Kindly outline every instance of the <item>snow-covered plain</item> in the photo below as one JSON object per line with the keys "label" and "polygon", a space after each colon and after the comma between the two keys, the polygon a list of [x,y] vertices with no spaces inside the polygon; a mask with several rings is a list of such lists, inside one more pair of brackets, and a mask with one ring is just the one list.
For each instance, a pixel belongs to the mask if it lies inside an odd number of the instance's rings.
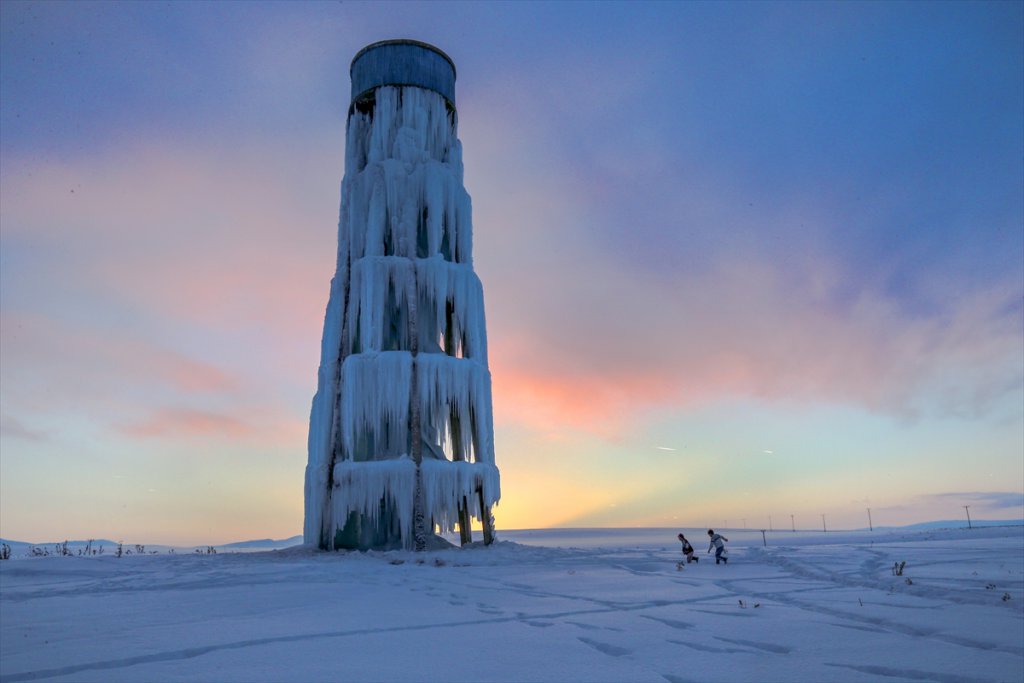
{"label": "snow-covered plain", "polygon": [[[1024,526],[975,529],[833,533],[769,533],[766,548],[758,532],[730,532],[730,564],[716,567],[699,530],[687,531],[702,560],[679,571],[675,530],[601,530],[504,532],[498,544],[424,553],[322,553],[301,548],[241,553],[29,558],[0,562],[0,683],[24,681],[640,681],[858,681],[1019,682],[1024,680]],[[904,576],[893,576],[892,564],[906,561]]]}

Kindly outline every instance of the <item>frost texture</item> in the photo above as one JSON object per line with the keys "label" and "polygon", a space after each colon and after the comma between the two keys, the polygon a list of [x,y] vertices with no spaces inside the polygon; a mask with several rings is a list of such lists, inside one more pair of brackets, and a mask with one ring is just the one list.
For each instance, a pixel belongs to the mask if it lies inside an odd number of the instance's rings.
{"label": "frost texture", "polygon": [[344,452],[352,461],[373,460],[382,450],[386,452],[399,444],[396,456],[406,452],[406,427],[409,409],[409,392],[412,370],[412,354],[402,351],[370,352],[349,356],[344,362],[341,375],[341,418]]}
{"label": "frost texture", "polygon": [[[491,395],[482,286],[472,267],[471,201],[463,186],[461,147],[456,135],[455,115],[441,95],[421,88],[388,86],[375,89],[372,100],[354,103],[348,122],[345,177],[342,184],[337,267],[326,312],[317,390],[311,412],[305,490],[305,541],[330,549],[339,531],[361,525],[389,536],[388,541],[411,547],[416,477],[422,480],[423,515],[446,532],[458,525],[460,509],[483,521],[500,497],[500,480],[494,461]],[[409,434],[414,401],[419,415],[420,435]]]}
{"label": "frost texture", "polygon": [[498,498],[500,486],[498,467],[488,463],[446,462],[424,460],[421,467],[424,484],[426,511],[443,532],[453,532],[458,521],[456,513],[459,505],[468,503],[470,515],[482,520],[487,511],[480,511],[478,491],[483,491],[483,499],[488,506]]}
{"label": "frost texture", "polygon": [[[457,417],[460,428],[453,436],[464,446],[463,453],[455,455],[456,459],[493,463],[494,459],[491,437],[491,396],[489,372],[480,364],[439,354],[421,354],[417,359],[419,399],[423,416],[431,429],[442,435],[448,433],[452,416]],[[472,444],[474,458],[469,457],[468,448]]]}
{"label": "frost texture", "polygon": [[[407,455],[397,459],[357,463],[348,461],[336,463],[334,470],[335,489],[332,500],[333,523],[339,527],[343,526],[352,511],[360,512],[375,523],[381,523],[381,499],[385,500],[398,521],[401,537],[405,539],[411,538],[416,465]],[[472,516],[481,519],[479,491],[483,491],[484,501],[494,501],[500,486],[498,469],[492,464],[423,460],[421,467],[424,488],[425,512],[444,533],[454,531],[458,522],[457,512],[459,505],[467,505]]]}

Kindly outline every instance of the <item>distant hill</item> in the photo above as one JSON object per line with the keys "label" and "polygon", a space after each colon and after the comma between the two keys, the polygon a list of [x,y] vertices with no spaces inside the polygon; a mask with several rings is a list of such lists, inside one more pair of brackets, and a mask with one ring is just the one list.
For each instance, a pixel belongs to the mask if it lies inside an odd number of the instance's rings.
{"label": "distant hill", "polygon": [[[65,541],[53,541],[38,543],[33,543],[0,538],[0,543],[6,544],[15,550],[32,546],[50,548],[61,544]],[[94,549],[100,546],[113,547],[117,547],[117,542],[106,539],[93,539],[91,542]],[[86,546],[89,541],[85,540],[67,540],[68,547],[76,549]]]}
{"label": "distant hill", "polygon": [[250,540],[246,541],[236,542],[214,546],[219,549],[254,549],[258,548],[277,549],[303,544],[303,535],[297,535],[289,538],[277,540],[269,539]]}
{"label": "distant hill", "polygon": [[[948,520],[925,522],[896,527],[883,527],[894,529],[917,529],[921,530],[936,529],[940,529],[968,527],[968,523],[966,519],[959,519],[957,520]],[[981,520],[971,519],[971,526],[976,527],[1009,526],[1020,526],[1024,525],[1024,519],[1010,520]]]}
{"label": "distant hill", "polygon": [[[302,544],[303,538],[300,534],[286,539],[264,539],[244,541],[212,546],[216,549],[226,551],[269,550],[286,548]],[[35,547],[46,551],[50,554],[60,554],[55,551],[64,541],[34,543],[0,538],[0,542],[10,547],[13,556],[21,557],[30,553],[30,548]],[[172,550],[179,552],[191,552],[195,549],[203,549],[211,546],[207,545],[193,546],[176,546],[157,544],[145,544],[146,552],[165,553]],[[112,554],[117,550],[118,542],[107,539],[94,539],[91,548],[97,553],[102,546],[105,554]],[[68,540],[67,545],[70,552],[76,555],[90,542],[86,540]],[[133,543],[124,543],[125,551],[134,551],[136,547]]]}

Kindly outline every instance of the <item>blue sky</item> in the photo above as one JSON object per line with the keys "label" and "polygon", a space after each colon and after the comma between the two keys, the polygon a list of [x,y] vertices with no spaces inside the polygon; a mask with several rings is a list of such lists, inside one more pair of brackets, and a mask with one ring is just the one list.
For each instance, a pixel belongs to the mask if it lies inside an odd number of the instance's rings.
{"label": "blue sky", "polygon": [[474,199],[475,267],[485,287],[494,391],[497,459],[504,481],[498,528],[562,525],[645,526],[701,525],[792,514],[812,528],[825,512],[840,526],[863,526],[867,506],[880,524],[955,517],[967,503],[979,517],[1024,516],[1024,6],[1020,3],[5,3],[0,13],[0,536],[23,539],[108,536],[143,542],[213,542],[296,533],[301,527],[305,435],[329,280],[333,273],[350,59],[362,46],[384,38],[411,37],[435,44],[453,57],[468,190]]}

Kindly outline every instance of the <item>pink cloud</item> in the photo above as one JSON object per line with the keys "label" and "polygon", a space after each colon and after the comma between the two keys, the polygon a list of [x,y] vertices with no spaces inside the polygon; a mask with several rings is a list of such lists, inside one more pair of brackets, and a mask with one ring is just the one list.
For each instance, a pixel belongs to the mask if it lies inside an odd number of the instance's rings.
{"label": "pink cloud", "polygon": [[[544,431],[567,425],[614,437],[640,424],[650,410],[681,408],[740,396],[789,403],[833,402],[906,418],[922,414],[983,414],[1019,387],[1024,374],[1019,306],[1019,282],[1007,281],[988,288],[947,292],[949,284],[935,283],[934,294],[943,301],[943,313],[910,316],[883,288],[853,274],[813,238],[825,229],[766,248],[737,239],[703,258],[699,269],[646,271],[611,251],[590,230],[589,222],[602,203],[602,183],[591,183],[585,168],[574,168],[537,146],[524,150],[517,115],[491,107],[482,93],[473,135],[479,151],[466,141],[467,167],[473,166],[476,266],[485,284],[497,423],[516,422]],[[789,235],[789,226],[807,220],[837,222],[826,205],[783,205],[757,215],[729,208],[731,198],[704,184],[698,193],[682,191],[694,215],[742,221],[770,234]],[[681,230],[668,215],[663,231]]]}
{"label": "pink cloud", "polygon": [[56,395],[74,393],[75,389],[92,389],[98,396],[116,387],[139,386],[162,387],[187,393],[230,393],[238,390],[241,385],[239,378],[214,365],[156,345],[118,328],[103,329],[74,324],[36,314],[5,313],[2,317],[2,337],[6,355],[11,360],[6,369],[10,375],[31,370],[36,381],[64,387]]}
{"label": "pink cloud", "polygon": [[[52,300],[33,302],[33,310],[45,311],[78,304],[90,312],[99,309],[130,310],[137,321],[177,331],[175,338],[199,339],[234,375],[255,366],[294,382],[300,377],[313,386],[324,310],[335,259],[341,152],[322,141],[344,133],[340,127],[330,131],[312,131],[286,148],[265,140],[248,145],[223,141],[177,145],[154,136],[149,142],[130,142],[97,159],[83,159],[62,164],[29,162],[9,165],[20,172],[4,175],[4,238],[32,244],[37,261],[23,290],[49,295]],[[175,380],[193,389],[225,380],[206,368],[177,363]]]}
{"label": "pink cloud", "polygon": [[[281,150],[271,143],[222,149],[215,144],[201,147],[154,142],[131,143],[105,157],[58,164],[35,165],[4,177],[6,235],[57,248],[74,249],[69,272],[52,274],[102,296],[208,324],[232,325],[254,320],[279,324],[306,323],[322,314],[335,251],[340,153],[323,151],[322,140]],[[300,169],[308,172],[300,183],[293,180]]]}
{"label": "pink cloud", "polygon": [[203,440],[220,439],[251,444],[264,449],[269,448],[282,449],[291,454],[301,452],[304,447],[308,426],[306,421],[281,412],[258,408],[251,409],[236,405],[224,410],[211,410],[180,406],[158,408],[142,417],[121,422],[113,426],[116,432],[134,439]]}
{"label": "pink cloud", "polygon": [[161,437],[172,436],[176,438],[197,436],[205,437],[246,438],[254,436],[256,430],[249,424],[233,416],[198,410],[181,408],[166,408],[158,411],[142,422],[120,426],[119,431],[131,437]]}
{"label": "pink cloud", "polygon": [[[1003,314],[1013,292],[993,289],[957,302],[950,317],[941,319],[908,319],[882,296],[865,295],[851,310],[840,312],[819,305],[802,291],[790,288],[766,268],[758,272],[754,265],[721,269],[706,281],[635,285],[604,263],[590,277],[616,281],[623,287],[618,295],[603,291],[587,302],[587,291],[565,291],[552,284],[548,298],[533,300],[533,310],[515,310],[522,320],[492,325],[491,352],[498,420],[511,419],[546,429],[566,423],[603,434],[618,434],[651,408],[704,404],[734,396],[748,396],[770,401],[807,402],[823,401],[858,405],[870,411],[911,417],[922,412],[981,414],[1021,381],[1020,334],[1013,317]],[[515,342],[514,329],[521,326],[530,328],[528,341]],[[489,320],[501,319],[491,308]],[[600,301],[608,306],[602,315]]]}

